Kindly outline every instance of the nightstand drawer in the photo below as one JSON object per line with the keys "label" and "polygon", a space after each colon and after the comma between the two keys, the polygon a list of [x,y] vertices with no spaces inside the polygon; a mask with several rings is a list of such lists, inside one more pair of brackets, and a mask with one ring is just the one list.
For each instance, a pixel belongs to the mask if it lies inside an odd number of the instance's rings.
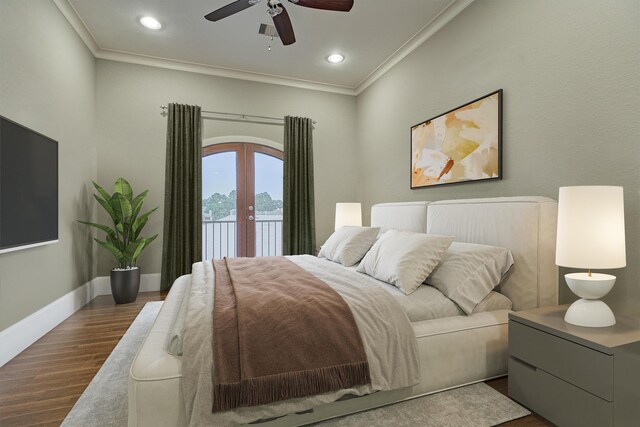
{"label": "nightstand drawer", "polygon": [[509,354],[535,367],[543,370],[561,379],[608,401],[613,401],[613,357],[589,348],[511,320],[509,324]]}
{"label": "nightstand drawer", "polygon": [[509,396],[533,411],[540,414],[553,423],[560,426],[593,427],[613,426],[613,403],[605,401],[546,372],[528,365],[510,356],[509,361],[508,391]]}

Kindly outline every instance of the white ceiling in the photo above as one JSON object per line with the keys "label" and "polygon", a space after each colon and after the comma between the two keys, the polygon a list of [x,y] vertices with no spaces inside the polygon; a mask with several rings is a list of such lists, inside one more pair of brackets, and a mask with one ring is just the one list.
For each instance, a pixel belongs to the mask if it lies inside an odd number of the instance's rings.
{"label": "white ceiling", "polygon": [[[302,7],[283,1],[289,13],[296,35],[297,43],[284,47],[277,38],[272,43],[267,36],[258,34],[259,23],[273,23],[266,13],[266,0],[246,10],[217,22],[205,21],[204,15],[233,0],[55,0],[61,10],[98,57],[159,65],[164,64],[170,68],[198,68],[191,70],[254,80],[277,79],[277,83],[298,86],[307,82],[328,90],[347,93],[354,91],[392,65],[436,31],[473,0],[355,0],[353,9],[348,13],[317,10]],[[164,25],[160,31],[147,30],[138,23],[137,18],[146,15],[154,16]],[[328,63],[325,59],[332,52],[342,53],[347,59],[338,65]]]}

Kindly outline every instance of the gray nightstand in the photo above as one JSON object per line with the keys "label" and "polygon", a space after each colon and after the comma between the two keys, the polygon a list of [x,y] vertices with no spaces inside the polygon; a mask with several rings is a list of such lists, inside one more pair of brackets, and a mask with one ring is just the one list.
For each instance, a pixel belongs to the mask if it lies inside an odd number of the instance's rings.
{"label": "gray nightstand", "polygon": [[616,326],[601,328],[587,328],[568,324],[562,320],[568,305],[509,313],[509,365],[508,388],[510,397],[559,426],[640,426],[640,319],[616,315],[617,322]]}

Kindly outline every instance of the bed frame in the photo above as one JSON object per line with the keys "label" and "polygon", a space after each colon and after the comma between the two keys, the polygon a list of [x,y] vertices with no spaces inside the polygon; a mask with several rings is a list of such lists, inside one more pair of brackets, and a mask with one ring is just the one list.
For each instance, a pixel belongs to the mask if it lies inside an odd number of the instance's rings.
{"label": "bed frame", "polygon": [[[498,289],[512,300],[514,311],[557,304],[558,271],[555,265],[555,243],[557,202],[541,197],[510,197],[505,198],[456,200],[433,202],[388,203],[373,205],[371,213],[371,224],[385,230],[391,228],[455,236],[457,241],[480,243],[510,248],[516,262],[509,276]],[[258,425],[267,427],[302,425],[377,407],[472,383],[507,375],[507,311],[503,310],[412,323],[417,339],[421,362],[421,382],[414,387],[383,392],[324,405],[302,414],[292,414]],[[183,276],[176,281],[147,337],[132,364],[129,381],[129,426],[181,426],[186,424],[180,384],[181,372],[181,359],[165,352],[167,338],[178,310],[189,276]]]}

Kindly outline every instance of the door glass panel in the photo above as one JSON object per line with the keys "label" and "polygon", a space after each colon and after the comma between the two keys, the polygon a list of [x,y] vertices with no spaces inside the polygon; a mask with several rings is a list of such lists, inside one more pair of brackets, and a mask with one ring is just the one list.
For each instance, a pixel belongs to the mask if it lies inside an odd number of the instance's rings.
{"label": "door glass panel", "polygon": [[254,157],[255,203],[254,209],[255,213],[255,256],[282,256],[283,185],[283,161],[276,157],[256,152]]}
{"label": "door glass panel", "polygon": [[218,259],[237,256],[237,202],[236,179],[237,175],[236,164],[237,155],[235,151],[217,153],[202,158],[202,227],[203,259],[206,260],[214,258]]}

